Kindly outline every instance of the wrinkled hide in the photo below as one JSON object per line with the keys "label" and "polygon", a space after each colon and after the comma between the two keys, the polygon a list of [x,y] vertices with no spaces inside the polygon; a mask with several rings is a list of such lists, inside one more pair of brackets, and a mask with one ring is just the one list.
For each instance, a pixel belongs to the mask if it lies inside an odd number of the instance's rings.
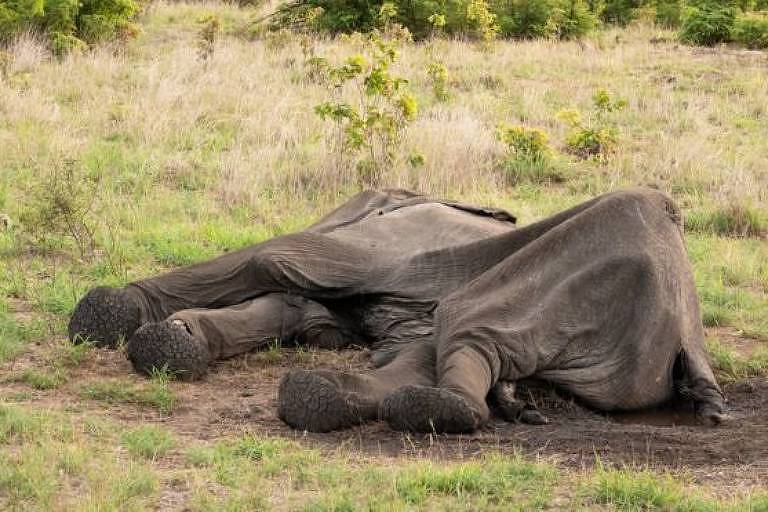
{"label": "wrinkled hide", "polygon": [[[134,333],[129,332],[128,354],[139,371],[164,364],[195,377],[204,375],[207,362],[257,348],[276,338],[335,348],[351,343],[371,343],[375,369],[360,375],[325,370],[290,372],[280,384],[279,415],[294,427],[326,431],[384,417],[394,429],[469,431],[482,425],[490,413],[485,399],[494,388],[508,419],[540,423],[547,421],[514,398],[514,382],[529,377],[554,383],[592,406],[605,410],[643,408],[662,403],[678,391],[690,396],[701,416],[717,423],[722,416],[723,399],[706,359],[697,297],[683,241],[679,211],[667,197],[653,190],[635,189],[608,194],[534,224],[515,230],[514,218],[504,211],[430,200],[404,191],[364,192],[303,232],[279,237],[207,262],[134,283],[109,296],[110,304],[119,303],[124,311],[139,310],[139,319],[120,320],[119,325],[144,325]],[[72,322],[80,329],[94,313],[88,309],[77,310]]]}

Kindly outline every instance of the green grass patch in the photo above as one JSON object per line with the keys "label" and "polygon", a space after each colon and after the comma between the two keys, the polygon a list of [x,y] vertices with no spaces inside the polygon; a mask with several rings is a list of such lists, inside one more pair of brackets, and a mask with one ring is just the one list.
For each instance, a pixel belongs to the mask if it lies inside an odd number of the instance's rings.
{"label": "green grass patch", "polygon": [[691,232],[705,234],[713,234],[723,236],[750,237],[760,237],[768,230],[768,223],[760,211],[753,207],[733,204],[724,207],[709,209],[697,209],[688,213],[685,218],[685,229]]}
{"label": "green grass patch", "polygon": [[768,374],[768,346],[757,350],[749,357],[745,357],[734,352],[725,345],[715,338],[710,337],[706,341],[706,345],[710,358],[713,369],[717,372],[720,379],[731,381]]}
{"label": "green grass patch", "polygon": [[154,426],[142,426],[130,430],[124,433],[121,437],[122,444],[134,455],[140,456],[149,459],[154,459],[164,455],[175,446],[175,440],[171,433],[164,429]]}
{"label": "green grass patch", "polygon": [[170,414],[178,403],[178,398],[170,388],[168,377],[156,376],[146,383],[140,384],[124,379],[106,379],[94,381],[82,386],[80,390],[80,395],[85,398],[101,401],[111,404],[118,403],[125,403],[154,408],[165,414]]}
{"label": "green grass patch", "polygon": [[55,370],[45,370],[41,371],[36,369],[30,369],[25,371],[14,379],[18,382],[21,382],[39,390],[48,390],[57,388],[66,381],[66,377],[62,372]]}
{"label": "green grass patch", "polygon": [[446,468],[430,464],[424,464],[403,471],[395,478],[395,487],[397,495],[406,502],[417,505],[423,504],[430,498],[445,496],[470,500],[477,500],[477,507],[482,507],[504,503],[513,502],[519,510],[529,510],[542,508],[550,500],[556,473],[553,468],[543,465],[530,463],[519,457],[490,456],[481,461],[468,462]]}

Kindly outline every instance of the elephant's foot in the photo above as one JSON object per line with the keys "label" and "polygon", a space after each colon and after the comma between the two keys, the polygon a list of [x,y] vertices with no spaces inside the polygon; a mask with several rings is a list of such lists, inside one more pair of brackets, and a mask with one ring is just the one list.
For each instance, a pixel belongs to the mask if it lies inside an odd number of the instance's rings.
{"label": "elephant's foot", "polygon": [[717,426],[728,421],[732,418],[725,412],[721,403],[699,402],[695,404],[695,411],[698,421],[703,424],[709,426]]}
{"label": "elephant's foot", "polygon": [[121,339],[128,340],[140,326],[140,311],[139,306],[124,289],[116,288],[98,287],[89,291],[78,303],[71,317],[68,328],[69,338],[74,343],[91,342],[100,347],[115,348]]}
{"label": "elephant's foot", "polygon": [[518,423],[523,423],[533,425],[544,425],[549,423],[549,419],[532,405],[519,403],[513,404],[500,404],[497,410],[506,421]]}
{"label": "elephant's foot", "polygon": [[511,381],[499,381],[492,389],[492,393],[498,406],[498,412],[506,421],[518,423],[524,423],[534,425],[541,425],[549,423],[549,419],[539,411],[537,410],[535,406],[518,399],[515,394],[516,384]]}
{"label": "elephant's foot", "polygon": [[376,407],[369,403],[359,394],[342,390],[330,375],[323,375],[323,371],[313,370],[292,370],[282,378],[279,386],[278,405],[278,416],[293,428],[315,432],[327,432],[351,427],[371,418],[370,411]]}
{"label": "elephant's foot", "polygon": [[204,342],[194,337],[181,320],[167,320],[162,322],[146,324],[137,330],[128,342],[126,349],[127,355],[136,370],[141,373],[150,374],[154,371],[164,369],[169,371],[183,380],[196,380],[204,376],[211,358],[208,348]]}
{"label": "elephant's foot", "polygon": [[409,385],[400,388],[388,396],[382,404],[381,415],[394,430],[405,431],[449,433],[467,433],[476,430],[486,419],[469,405],[471,404],[461,396],[444,388],[439,388]]}

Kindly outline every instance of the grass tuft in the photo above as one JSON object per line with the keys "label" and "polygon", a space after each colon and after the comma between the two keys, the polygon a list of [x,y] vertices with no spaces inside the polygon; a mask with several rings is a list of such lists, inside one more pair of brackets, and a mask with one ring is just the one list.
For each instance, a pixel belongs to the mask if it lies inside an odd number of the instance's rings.
{"label": "grass tuft", "polygon": [[725,207],[711,210],[694,210],[685,217],[685,228],[690,232],[706,234],[713,234],[723,236],[746,237],[762,237],[768,230],[768,224],[756,208],[734,204]]}
{"label": "grass tuft", "polygon": [[154,408],[165,414],[170,414],[180,401],[170,388],[169,377],[165,372],[155,372],[148,383],[139,384],[123,379],[110,379],[96,380],[82,386],[79,393],[85,398],[101,401],[111,404],[123,403]]}
{"label": "grass tuft", "polygon": [[128,431],[121,436],[122,443],[128,450],[132,454],[153,460],[164,455],[175,446],[175,440],[171,433],[164,429],[149,425],[135,428]]}

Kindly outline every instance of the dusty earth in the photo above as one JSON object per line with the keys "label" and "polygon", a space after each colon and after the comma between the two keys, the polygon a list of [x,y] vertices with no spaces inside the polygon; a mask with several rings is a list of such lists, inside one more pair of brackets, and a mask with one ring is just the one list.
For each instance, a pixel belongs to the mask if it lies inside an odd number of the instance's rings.
{"label": "dusty earth", "polygon": [[[593,466],[596,461],[609,465],[663,469],[688,473],[696,481],[718,487],[727,486],[730,491],[749,488],[768,481],[768,381],[762,377],[723,385],[732,419],[721,427],[708,427],[697,425],[689,407],[677,405],[660,410],[609,415],[591,411],[545,387],[535,386],[526,391],[551,421],[550,425],[534,426],[508,423],[496,418],[482,430],[471,435],[418,435],[393,432],[381,421],[330,434],[318,434],[294,431],[276,417],[276,393],[280,377],[293,367],[362,370],[368,367],[368,352],[364,350],[345,350],[340,352],[282,349],[278,352],[257,352],[215,364],[204,381],[193,383],[175,382],[171,386],[180,399],[178,407],[169,415],[128,404],[111,405],[84,399],[79,394],[80,387],[89,381],[113,378],[138,380],[121,351],[92,350],[84,362],[72,370],[68,382],[55,390],[30,392],[30,387],[7,380],[0,384],[0,396],[8,397],[23,391],[33,403],[89,414],[99,414],[131,424],[155,422],[169,428],[182,438],[191,441],[211,441],[248,432],[264,435],[282,436],[321,450],[355,452],[368,456],[416,455],[437,458],[461,458],[473,456],[490,449],[508,452],[518,450],[530,456],[553,460],[567,468],[579,469]],[[4,369],[12,374],[40,364],[39,348],[35,348]]]}

